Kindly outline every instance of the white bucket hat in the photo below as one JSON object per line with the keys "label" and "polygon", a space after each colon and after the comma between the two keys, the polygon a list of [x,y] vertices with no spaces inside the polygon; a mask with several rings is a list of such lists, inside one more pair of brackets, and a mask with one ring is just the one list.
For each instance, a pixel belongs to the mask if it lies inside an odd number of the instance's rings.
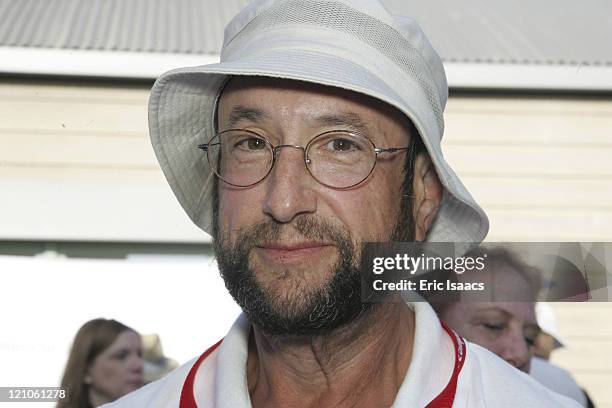
{"label": "white bucket hat", "polygon": [[255,0],[233,18],[226,28],[220,63],[172,70],[162,75],[154,84],[149,103],[149,123],[151,140],[160,165],[176,197],[193,222],[209,234],[212,230],[212,199],[213,177],[206,156],[196,145],[207,142],[215,133],[216,106],[221,88],[230,75],[261,76],[298,80],[342,88],[374,97],[400,110],[412,120],[428,151],[444,189],[437,217],[430,230],[427,239],[433,242],[481,242],[488,232],[488,220],[483,210],[479,207],[443,157],[440,144],[444,125],[442,114],[448,97],[448,88],[441,60],[415,21],[409,18],[393,16],[377,0]]}

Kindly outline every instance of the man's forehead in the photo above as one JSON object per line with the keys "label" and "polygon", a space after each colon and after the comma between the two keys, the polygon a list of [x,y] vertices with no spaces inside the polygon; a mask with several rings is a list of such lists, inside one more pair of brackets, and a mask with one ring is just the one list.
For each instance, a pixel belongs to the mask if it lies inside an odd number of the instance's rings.
{"label": "man's forehead", "polygon": [[311,82],[282,78],[277,78],[261,76],[233,76],[228,80],[223,89],[221,97],[226,94],[238,92],[243,93],[250,91],[271,92],[280,92],[288,94],[294,94],[299,92],[316,94],[343,99],[350,101],[358,101],[365,104],[375,105],[378,101],[374,98],[369,96],[345,89]]}
{"label": "man's forehead", "polygon": [[350,122],[358,128],[367,128],[369,120],[383,118],[404,129],[409,129],[409,119],[396,108],[375,98],[352,91],[340,88],[302,81],[276,78],[247,76],[243,77],[238,76],[230,79],[222,91],[219,100],[219,108],[216,114],[224,116],[216,118],[235,123],[238,118],[256,121],[270,119],[273,114],[281,111],[286,107],[278,105],[285,103],[290,104],[307,97],[307,109],[312,110],[312,115],[320,124],[332,126],[336,125],[341,126]]}

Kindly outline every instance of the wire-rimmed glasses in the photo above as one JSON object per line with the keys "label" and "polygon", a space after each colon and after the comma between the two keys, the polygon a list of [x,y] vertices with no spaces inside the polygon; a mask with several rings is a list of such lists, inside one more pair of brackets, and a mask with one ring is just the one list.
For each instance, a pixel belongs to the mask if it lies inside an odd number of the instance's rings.
{"label": "wire-rimmed glasses", "polygon": [[373,171],[380,153],[390,153],[412,149],[409,147],[399,147],[377,148],[370,139],[357,133],[341,130],[328,131],[315,136],[305,147],[285,144],[275,146],[263,136],[253,131],[242,129],[231,129],[218,133],[207,143],[196,146],[205,151],[211,168],[220,179],[235,187],[248,187],[256,184],[266,178],[273,168],[281,148],[294,148],[303,150],[305,166],[314,179],[325,186],[337,189],[347,189],[355,186],[366,180]]}

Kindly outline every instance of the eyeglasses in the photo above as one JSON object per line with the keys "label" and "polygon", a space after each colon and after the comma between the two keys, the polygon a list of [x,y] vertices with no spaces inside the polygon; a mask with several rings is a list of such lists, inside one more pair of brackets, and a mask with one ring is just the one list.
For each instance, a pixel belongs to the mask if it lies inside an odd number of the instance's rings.
{"label": "eyeglasses", "polygon": [[285,144],[275,146],[263,136],[253,131],[242,129],[231,129],[219,133],[210,139],[208,143],[196,146],[207,153],[207,158],[213,172],[224,182],[237,187],[248,187],[256,184],[266,178],[273,168],[281,148],[303,149],[305,166],[314,179],[325,186],[337,189],[348,189],[361,183],[372,173],[380,153],[392,153],[411,149],[411,147],[399,147],[377,148],[369,138],[356,133],[337,130],[325,132],[314,137],[305,147]]}

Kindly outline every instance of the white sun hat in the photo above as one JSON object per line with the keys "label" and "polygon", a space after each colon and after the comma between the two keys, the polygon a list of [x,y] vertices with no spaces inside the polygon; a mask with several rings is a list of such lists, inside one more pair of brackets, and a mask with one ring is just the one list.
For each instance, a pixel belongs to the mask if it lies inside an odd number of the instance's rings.
{"label": "white sun hat", "polygon": [[208,233],[212,231],[212,192],[214,175],[209,167],[206,155],[196,146],[207,141],[216,133],[215,119],[217,102],[221,88],[229,76],[262,76],[303,81],[350,90],[376,98],[397,108],[412,120],[428,151],[444,189],[437,217],[426,239],[432,242],[481,242],[488,232],[488,219],[443,157],[440,145],[444,127],[443,112],[448,96],[448,88],[442,62],[416,22],[409,18],[391,15],[381,3],[375,0],[255,0],[233,18],[226,28],[220,63],[172,70],[159,77],[153,87],[149,103],[149,126],[153,147],[162,169],[179,202],[195,224]]}

